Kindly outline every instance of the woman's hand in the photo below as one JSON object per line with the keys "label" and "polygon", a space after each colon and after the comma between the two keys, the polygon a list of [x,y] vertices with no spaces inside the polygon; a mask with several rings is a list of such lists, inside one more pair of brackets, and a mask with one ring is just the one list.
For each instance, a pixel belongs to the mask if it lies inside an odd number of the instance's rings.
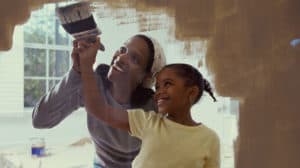
{"label": "woman's hand", "polygon": [[81,40],[82,41],[78,41],[78,45],[76,49],[77,52],[78,50],[79,55],[80,71],[82,72],[87,71],[91,71],[94,63],[95,63],[96,57],[100,44],[100,40],[101,39],[97,38],[95,43],[89,43],[85,41]]}

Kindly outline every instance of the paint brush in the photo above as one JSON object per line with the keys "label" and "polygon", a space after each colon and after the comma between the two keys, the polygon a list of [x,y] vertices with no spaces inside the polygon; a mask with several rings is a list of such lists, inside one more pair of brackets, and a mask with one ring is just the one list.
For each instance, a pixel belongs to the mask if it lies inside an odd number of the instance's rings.
{"label": "paint brush", "polygon": [[[56,8],[56,14],[58,17],[65,31],[72,35],[76,40],[81,40],[83,39],[89,42],[94,42],[96,41],[96,37],[102,33],[100,29],[98,28],[96,23],[92,14],[91,7],[89,2],[78,2],[76,3]],[[103,51],[105,50],[104,46],[101,42],[100,45],[99,49]]]}

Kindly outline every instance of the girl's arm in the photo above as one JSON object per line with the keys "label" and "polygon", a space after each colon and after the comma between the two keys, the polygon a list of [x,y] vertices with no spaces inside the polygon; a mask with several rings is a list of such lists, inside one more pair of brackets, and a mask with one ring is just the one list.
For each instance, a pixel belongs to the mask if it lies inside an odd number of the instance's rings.
{"label": "girl's arm", "polygon": [[115,128],[119,128],[124,130],[129,131],[129,127],[128,114],[126,110],[120,109],[115,108],[108,104],[104,98],[100,94],[100,89],[97,87],[95,75],[93,71],[93,66],[97,52],[100,41],[101,40],[97,39],[96,43],[92,43],[80,42],[79,44],[80,66],[81,75],[83,90],[84,102],[87,112],[91,114],[97,118],[105,122]]}

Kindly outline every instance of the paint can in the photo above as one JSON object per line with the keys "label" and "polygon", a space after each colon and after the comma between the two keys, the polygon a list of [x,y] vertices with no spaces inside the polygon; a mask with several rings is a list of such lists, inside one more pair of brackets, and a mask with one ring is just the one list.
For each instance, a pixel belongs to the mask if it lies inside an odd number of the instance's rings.
{"label": "paint can", "polygon": [[31,143],[31,156],[34,157],[40,157],[45,156],[45,139],[43,138],[38,137],[34,137],[30,139]]}

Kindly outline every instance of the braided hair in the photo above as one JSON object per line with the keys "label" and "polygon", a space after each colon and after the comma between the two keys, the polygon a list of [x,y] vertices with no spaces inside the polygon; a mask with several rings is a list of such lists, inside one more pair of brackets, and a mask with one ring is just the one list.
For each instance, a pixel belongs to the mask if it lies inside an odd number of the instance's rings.
{"label": "braided hair", "polygon": [[199,92],[194,103],[194,104],[198,102],[202,95],[204,90],[205,91],[209,93],[208,94],[213,98],[214,102],[216,102],[216,99],[212,91],[212,89],[210,83],[205,79],[204,79],[202,75],[197,69],[190,65],[188,64],[179,63],[175,64],[171,64],[167,65],[162,69],[164,69],[168,68],[174,70],[178,76],[186,80],[185,82],[186,86],[196,86],[199,88]]}

